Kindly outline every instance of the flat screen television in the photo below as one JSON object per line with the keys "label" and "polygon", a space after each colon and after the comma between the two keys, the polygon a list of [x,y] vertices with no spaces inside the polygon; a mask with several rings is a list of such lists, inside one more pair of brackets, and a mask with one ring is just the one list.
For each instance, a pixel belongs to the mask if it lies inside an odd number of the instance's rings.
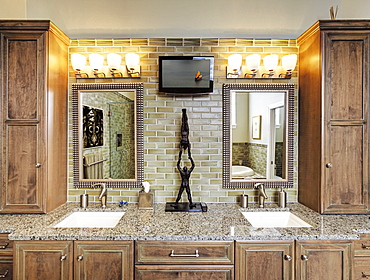
{"label": "flat screen television", "polygon": [[214,56],[159,56],[159,92],[169,94],[180,94],[184,95],[191,94],[206,94],[213,91]]}

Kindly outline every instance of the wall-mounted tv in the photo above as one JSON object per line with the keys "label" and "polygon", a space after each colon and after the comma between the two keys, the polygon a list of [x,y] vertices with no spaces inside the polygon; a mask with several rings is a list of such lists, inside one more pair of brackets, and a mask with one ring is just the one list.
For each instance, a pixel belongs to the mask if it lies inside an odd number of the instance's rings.
{"label": "wall-mounted tv", "polygon": [[214,56],[159,56],[159,92],[173,94],[206,94],[213,91]]}

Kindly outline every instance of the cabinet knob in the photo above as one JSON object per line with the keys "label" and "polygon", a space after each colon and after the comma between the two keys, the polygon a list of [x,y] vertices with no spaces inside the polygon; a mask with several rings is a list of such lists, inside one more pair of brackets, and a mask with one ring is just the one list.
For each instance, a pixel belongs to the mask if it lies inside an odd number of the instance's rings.
{"label": "cabinet knob", "polygon": [[6,278],[7,274],[8,276],[9,270],[6,270],[4,274],[0,274],[0,278]]}
{"label": "cabinet knob", "polygon": [[332,163],[327,163],[326,166],[327,168],[331,168],[332,167]]}
{"label": "cabinet knob", "polygon": [[365,272],[362,272],[362,278],[364,278],[369,279],[370,277],[369,275],[365,274]]}
{"label": "cabinet knob", "polygon": [[368,246],[362,243],[362,247],[361,245],[362,249],[370,250],[370,246]]}
{"label": "cabinet knob", "polygon": [[83,256],[81,255],[77,257],[77,261],[82,261],[83,260]]}
{"label": "cabinet knob", "polygon": [[304,261],[308,261],[308,256],[306,255],[301,255],[301,259]]}
{"label": "cabinet knob", "polygon": [[6,249],[8,247],[9,243],[7,241],[4,245],[0,245],[0,249]]}
{"label": "cabinet knob", "polygon": [[291,261],[292,259],[293,258],[289,255],[284,255],[284,260]]}
{"label": "cabinet knob", "polygon": [[62,255],[60,259],[62,261],[66,260],[66,255]]}
{"label": "cabinet knob", "polygon": [[35,166],[36,168],[40,168],[41,166],[40,162],[39,164],[38,162]]}

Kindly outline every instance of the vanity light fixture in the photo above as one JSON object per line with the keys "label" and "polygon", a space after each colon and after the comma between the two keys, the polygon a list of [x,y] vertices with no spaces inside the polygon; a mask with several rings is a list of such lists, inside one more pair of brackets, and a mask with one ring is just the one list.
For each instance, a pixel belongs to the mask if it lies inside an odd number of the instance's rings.
{"label": "vanity light fixture", "polygon": [[87,73],[83,73],[80,71],[83,71],[86,65],[86,57],[83,55],[77,53],[73,53],[71,56],[71,60],[72,66],[76,73],[75,74],[76,78],[87,78],[89,77]]}
{"label": "vanity light fixture", "polygon": [[261,57],[259,54],[251,54],[253,55],[248,55],[246,58],[246,63],[248,71],[250,71],[250,73],[248,72],[244,74],[244,78],[251,78],[255,77],[259,69]]}
{"label": "vanity light fixture", "polygon": [[114,53],[110,53],[107,55],[107,59],[108,67],[111,73],[112,77],[123,77],[123,73],[118,70],[121,68],[121,64],[122,58],[119,54]]}
{"label": "vanity light fixture", "polygon": [[[122,59],[122,55],[115,53],[111,53],[107,54],[107,65],[104,65],[104,61],[105,59],[103,55],[95,53],[89,54],[89,60],[90,64],[86,66],[86,56],[78,53],[73,53],[71,56],[71,62],[72,66],[75,71],[76,78],[88,78],[92,79],[99,78],[140,78],[140,74],[141,70],[140,65],[140,55],[133,53],[127,53],[125,57],[126,61],[126,65],[121,65]],[[87,72],[83,74],[81,71]]]}
{"label": "vanity light fixture", "polygon": [[[228,69],[227,77],[230,78],[239,78],[241,73],[242,59],[242,55],[240,54],[233,54],[228,57]],[[230,68],[231,71],[229,71]]]}
{"label": "vanity light fixture", "polygon": [[295,68],[297,61],[297,56],[296,54],[292,54],[290,55],[286,55],[282,57],[282,66],[284,70],[287,73],[281,73],[279,76],[279,77],[284,78],[291,78],[292,74],[292,72]]}
{"label": "vanity light fixture", "polygon": [[102,72],[104,60],[104,58],[102,55],[92,53],[94,54],[90,54],[89,57],[90,65],[93,70],[94,76],[97,78],[105,78],[106,76],[104,72]]}
{"label": "vanity light fixture", "polygon": [[279,59],[279,54],[272,54],[268,55],[263,58],[263,65],[260,65],[261,59],[261,54],[253,54],[246,56],[245,61],[245,65],[242,65],[242,58],[241,54],[233,54],[228,57],[228,64],[226,68],[226,78],[230,79],[234,78],[255,79],[265,78],[276,79],[289,79],[292,77],[292,73],[296,66],[297,62],[297,54],[291,54],[281,57],[281,65],[278,65]]}
{"label": "vanity light fixture", "polygon": [[125,56],[126,66],[128,74],[131,77],[140,77],[140,57],[138,54],[132,53],[127,53]]}
{"label": "vanity light fixture", "polygon": [[269,78],[273,76],[274,76],[276,68],[277,68],[278,64],[278,55],[274,54],[270,55],[268,55],[263,58],[263,63],[266,70],[270,72],[268,73],[264,73],[262,74],[262,78]]}

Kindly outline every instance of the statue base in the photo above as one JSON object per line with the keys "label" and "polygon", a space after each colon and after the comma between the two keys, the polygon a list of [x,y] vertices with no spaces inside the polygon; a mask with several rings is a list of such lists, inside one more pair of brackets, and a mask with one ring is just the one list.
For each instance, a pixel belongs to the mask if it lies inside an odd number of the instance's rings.
{"label": "statue base", "polygon": [[180,203],[172,202],[167,202],[166,205],[165,212],[202,212],[203,210],[203,209],[200,202],[193,203],[193,205],[191,208],[188,202],[178,202]]}

